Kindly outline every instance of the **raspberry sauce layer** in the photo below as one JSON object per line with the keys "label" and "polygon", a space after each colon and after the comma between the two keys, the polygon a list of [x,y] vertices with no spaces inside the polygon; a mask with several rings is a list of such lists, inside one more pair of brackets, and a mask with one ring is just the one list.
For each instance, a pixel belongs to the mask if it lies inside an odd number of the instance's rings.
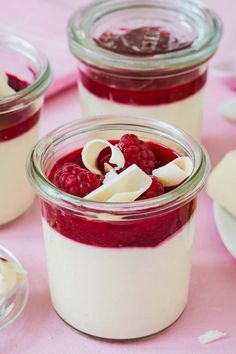
{"label": "raspberry sauce layer", "polygon": [[154,77],[149,79],[140,77],[136,79],[134,78],[121,78],[110,75],[108,73],[96,72],[96,74],[91,70],[86,70],[88,72],[80,71],[80,78],[81,82],[86,89],[93,94],[98,97],[123,104],[147,106],[168,104],[182,100],[192,96],[203,88],[206,82],[207,76],[207,71],[200,75],[196,69],[193,73],[182,74],[176,77],[171,77],[163,79]]}
{"label": "raspberry sauce layer", "polygon": [[[77,242],[93,246],[113,248],[132,247],[155,247],[169,237],[173,235],[185,225],[191,217],[196,207],[196,199],[177,209],[160,216],[154,216],[148,219],[135,220],[115,221],[89,220],[66,210],[61,209],[42,200],[42,206],[43,216],[50,226],[60,234],[68,238]],[[159,166],[164,165],[179,156],[173,150],[158,144],[152,142],[148,144],[156,157]],[[81,154],[81,149],[65,156],[56,163],[49,174],[48,178],[52,181],[56,172],[64,163],[69,162],[76,163],[82,167]]]}
{"label": "raspberry sauce layer", "polygon": [[[32,112],[30,108],[25,108],[25,109],[2,114],[0,112],[0,142],[2,142],[13,139],[27,132],[38,122],[40,114],[40,109],[32,115]],[[8,82],[10,87],[14,89],[17,92],[29,86],[29,84],[25,81],[21,80],[15,76],[11,75],[12,74],[7,74],[9,80]]]}

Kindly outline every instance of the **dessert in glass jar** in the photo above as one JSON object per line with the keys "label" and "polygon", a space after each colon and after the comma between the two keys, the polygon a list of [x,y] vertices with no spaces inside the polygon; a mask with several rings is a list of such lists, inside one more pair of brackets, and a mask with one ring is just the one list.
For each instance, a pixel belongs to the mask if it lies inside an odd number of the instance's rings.
{"label": "dessert in glass jar", "polygon": [[207,63],[217,49],[221,36],[222,26],[218,17],[202,3],[194,1],[170,0],[166,1],[156,0],[141,1],[137,0],[106,0],[95,3],[73,15],[68,24],[68,38],[71,51],[78,60],[79,80],[79,89],[81,106],[83,115],[110,114],[126,114],[150,117],[168,122],[184,130],[196,138],[200,139],[203,104],[203,95],[207,77]]}
{"label": "dessert in glass jar", "polygon": [[194,219],[197,203],[197,195],[205,183],[209,168],[208,157],[200,145],[188,135],[167,123],[147,118],[133,118],[126,116],[97,116],[97,117],[67,124],[55,130],[39,141],[29,157],[27,167],[29,179],[41,199],[43,226],[47,257],[50,291],[54,308],[60,317],[72,327],[87,334],[101,338],[119,340],[141,338],[159,332],[173,323],[181,315],[187,301],[191,263],[191,252],[194,233]]}
{"label": "dessert in glass jar", "polygon": [[0,37],[0,158],[1,164],[0,187],[0,225],[6,224],[19,216],[26,211],[33,201],[34,195],[33,191],[27,179],[25,169],[25,165],[28,154],[38,139],[39,135],[39,122],[40,114],[43,103],[43,94],[50,84],[51,78],[51,72],[49,64],[45,56],[23,39],[13,36],[4,35]]}

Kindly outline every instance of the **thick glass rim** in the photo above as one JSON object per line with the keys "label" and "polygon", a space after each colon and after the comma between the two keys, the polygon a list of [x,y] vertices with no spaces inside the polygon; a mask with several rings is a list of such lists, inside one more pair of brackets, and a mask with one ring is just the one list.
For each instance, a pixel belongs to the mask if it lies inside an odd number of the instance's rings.
{"label": "thick glass rim", "polygon": [[41,51],[37,49],[29,42],[17,36],[13,35],[0,35],[0,48],[2,47],[16,52],[27,58],[39,68],[39,74],[36,80],[31,84],[25,88],[13,94],[6,97],[0,97],[0,106],[1,112],[10,109],[18,107],[32,101],[43,94],[49,86],[52,80],[52,72],[50,64],[47,58]]}
{"label": "thick glass rim", "polygon": [[[60,207],[76,212],[81,208],[85,211],[92,212],[96,211],[123,214],[143,214],[148,215],[154,211],[163,212],[172,209],[189,201],[201,190],[205,183],[209,173],[210,165],[208,156],[204,148],[196,141],[192,137],[176,127],[161,121],[141,117],[121,116],[108,116],[104,115],[71,122],[63,125],[45,136],[38,142],[29,155],[27,163],[27,172],[29,180],[31,184],[41,198]],[[191,157],[194,163],[194,168],[192,174],[185,182],[175,189],[158,197],[139,201],[123,203],[109,203],[89,201],[69,194],[60,190],[49,181],[43,170],[44,157],[49,150],[54,151],[55,148],[69,139],[84,133],[111,130],[119,130],[136,131],[149,133],[167,139],[183,148]]]}
{"label": "thick glass rim", "polygon": [[[203,3],[197,0],[190,0],[186,1],[178,0],[149,0],[145,1],[137,0],[102,0],[92,4],[75,12],[70,19],[67,26],[67,30],[70,48],[75,57],[93,66],[107,69],[120,70],[132,72],[141,71],[148,73],[153,71],[163,73],[178,71],[191,68],[205,62],[213,55],[217,48],[222,34],[222,23],[218,16]],[[133,57],[114,53],[98,46],[90,35],[90,31],[93,25],[99,20],[112,12],[117,12],[126,9],[148,8],[152,9],[157,7],[169,11],[181,11],[182,16],[191,16],[195,20],[198,33],[198,37],[191,47],[163,54],[159,54],[148,57]]]}

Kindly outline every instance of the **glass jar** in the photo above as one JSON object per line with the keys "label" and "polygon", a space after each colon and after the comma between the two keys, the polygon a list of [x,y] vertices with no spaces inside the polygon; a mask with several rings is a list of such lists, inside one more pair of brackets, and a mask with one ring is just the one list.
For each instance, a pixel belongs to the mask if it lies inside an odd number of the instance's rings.
{"label": "glass jar", "polygon": [[0,54],[1,72],[8,76],[8,83],[16,92],[6,97],[0,97],[0,157],[1,165],[0,188],[0,225],[10,222],[26,211],[33,201],[34,195],[33,191],[27,180],[25,169],[25,165],[27,156],[39,137],[39,122],[40,114],[43,103],[43,95],[51,81],[51,70],[48,62],[45,56],[23,39],[13,36],[4,35],[0,37]]}
{"label": "glass jar", "polygon": [[[197,195],[204,185],[209,171],[208,157],[202,147],[188,135],[167,123],[147,118],[133,118],[126,116],[100,116],[93,118],[67,124],[49,134],[39,141],[29,157],[27,168],[30,181],[41,199],[43,227],[47,256],[50,289],[53,305],[56,311],[63,320],[75,329],[93,336],[107,339],[124,340],[144,337],[158,332],[169,326],[181,315],[187,301],[191,263],[191,253],[194,230],[194,218],[196,207]],[[175,150],[178,154],[189,156],[195,165],[192,174],[182,185],[167,193],[155,198],[126,203],[106,203],[89,201],[66,193],[55,187],[47,178],[52,168],[59,159],[83,146],[94,137],[112,140],[117,139],[127,133],[133,133],[143,140],[162,144]]]}
{"label": "glass jar", "polygon": [[84,115],[108,114],[127,114],[164,120],[184,130],[196,138],[200,139],[203,102],[203,94],[207,76],[207,63],[217,49],[221,37],[222,25],[218,17],[198,1],[166,0],[149,0],[145,1],[135,0],[106,0],[94,3],[88,7],[75,13],[71,18],[68,25],[68,38],[71,51],[78,60],[79,72],[79,87],[81,108]]}

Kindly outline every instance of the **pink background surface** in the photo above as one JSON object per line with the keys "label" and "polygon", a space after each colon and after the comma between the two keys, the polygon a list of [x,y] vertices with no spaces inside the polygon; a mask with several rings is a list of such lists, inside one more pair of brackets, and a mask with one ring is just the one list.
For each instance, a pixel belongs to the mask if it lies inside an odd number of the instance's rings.
{"label": "pink background surface", "polygon": [[[234,354],[236,350],[236,260],[231,257],[225,249],[221,242],[213,219],[212,202],[203,190],[200,197],[199,206],[197,217],[197,227],[193,253],[193,265],[188,306],[179,321],[167,330],[158,335],[144,341],[127,344],[112,344],[96,341],[76,333],[66,326],[53,311],[49,295],[45,256],[40,219],[40,210],[37,200],[25,215],[7,227],[0,229],[0,242],[14,253],[20,260],[28,271],[30,286],[30,296],[29,301],[21,317],[10,327],[0,334],[0,354],[13,354],[121,354],[142,353],[208,354]],[[223,101],[236,95],[215,79],[210,72],[206,95],[206,103],[204,115],[204,127],[203,142],[209,152],[213,165],[229,150],[236,148],[236,125],[223,120],[218,113],[218,109]],[[53,98],[47,100],[42,117],[41,131],[42,135],[63,123],[80,117],[77,89],[73,88]],[[223,41],[220,49],[210,65],[228,55],[232,54],[236,28],[236,5],[235,0],[208,0],[207,2],[223,19],[225,28]],[[209,329],[217,329],[228,333],[225,338],[217,342],[206,345],[198,343],[197,337]]]}

